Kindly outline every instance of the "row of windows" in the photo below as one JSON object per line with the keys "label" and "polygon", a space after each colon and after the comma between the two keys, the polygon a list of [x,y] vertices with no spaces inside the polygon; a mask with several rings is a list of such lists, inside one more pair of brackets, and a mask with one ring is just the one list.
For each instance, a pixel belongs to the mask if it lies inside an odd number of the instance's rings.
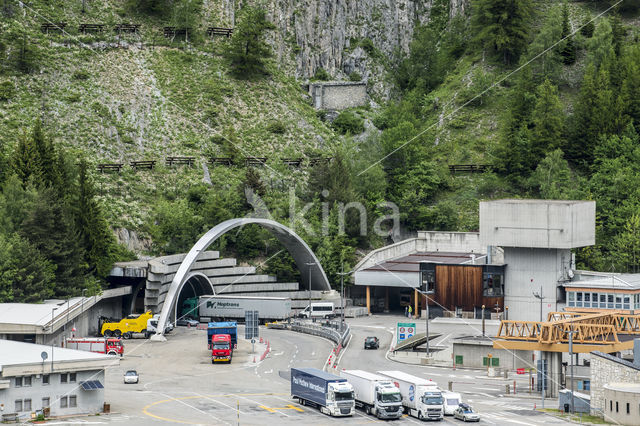
{"label": "row of windows", "polygon": [[[15,412],[32,412],[32,399],[20,399],[15,401]],[[60,408],[73,408],[77,407],[77,395],[71,395],[69,396],[64,396],[59,399],[60,403]],[[50,407],[50,397],[42,397],[42,409]]]}
{"label": "row of windows", "polygon": [[[614,402],[613,400],[609,400],[609,411],[612,412],[613,412],[614,404],[613,406]],[[631,410],[630,403],[626,403],[626,414],[631,414]],[[619,411],[619,402],[617,401],[615,401],[615,412],[618,413]],[[639,414],[640,412],[640,403],[639,405]]]}
{"label": "row of windows", "polygon": [[604,309],[623,309],[627,310],[632,309],[640,309],[640,294],[631,295],[627,294],[600,293],[594,292],[577,292],[569,291],[567,294],[567,306],[572,307],[599,308]]}
{"label": "row of windows", "polygon": [[[32,376],[23,376],[21,377],[17,377],[13,380],[15,380],[15,387],[28,387],[32,386]],[[60,383],[75,383],[77,377],[76,373],[65,373],[60,375]],[[42,375],[42,384],[46,385],[50,384],[50,375]]]}

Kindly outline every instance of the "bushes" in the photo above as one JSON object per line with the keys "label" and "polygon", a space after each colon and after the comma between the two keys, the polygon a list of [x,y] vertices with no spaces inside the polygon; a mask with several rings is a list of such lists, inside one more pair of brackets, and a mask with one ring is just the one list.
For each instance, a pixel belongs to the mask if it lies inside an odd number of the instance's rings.
{"label": "bushes", "polygon": [[321,68],[317,68],[317,69],[312,79],[312,80],[327,81],[331,79],[330,75],[328,73],[325,69],[320,67]]}
{"label": "bushes", "polygon": [[266,129],[271,133],[278,134],[283,134],[286,132],[286,128],[285,124],[280,121],[276,120],[268,124]]}
{"label": "bushes", "polygon": [[10,99],[13,95],[15,87],[13,83],[7,80],[5,81],[0,82],[0,101],[6,101]]}
{"label": "bushes", "polygon": [[332,123],[333,127],[339,132],[343,134],[359,134],[364,132],[364,121],[362,118],[350,111],[342,111],[338,116]]}
{"label": "bushes", "polygon": [[362,80],[362,78],[361,74],[356,71],[353,71],[349,76],[349,80],[353,82],[358,82]]}

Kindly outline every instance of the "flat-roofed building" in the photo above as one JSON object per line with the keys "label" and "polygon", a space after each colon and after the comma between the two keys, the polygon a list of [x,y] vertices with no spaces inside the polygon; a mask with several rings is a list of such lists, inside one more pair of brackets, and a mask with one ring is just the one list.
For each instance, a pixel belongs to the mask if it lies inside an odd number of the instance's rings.
{"label": "flat-roofed building", "polygon": [[15,416],[20,420],[30,420],[32,414],[41,410],[46,411],[52,416],[59,416],[102,412],[104,403],[104,379],[106,367],[119,365],[119,358],[100,354],[57,347],[6,340],[0,340],[0,402],[3,406],[2,414],[5,418]]}

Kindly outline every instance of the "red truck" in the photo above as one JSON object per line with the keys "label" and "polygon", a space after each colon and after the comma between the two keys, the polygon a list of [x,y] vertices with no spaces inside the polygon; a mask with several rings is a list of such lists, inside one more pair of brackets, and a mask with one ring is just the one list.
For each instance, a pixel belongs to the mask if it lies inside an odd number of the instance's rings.
{"label": "red truck", "polygon": [[212,336],[212,365],[216,362],[225,362],[231,363],[233,352],[233,346],[231,343],[231,336],[227,334],[218,334]]}
{"label": "red truck", "polygon": [[112,355],[118,355],[123,356],[124,346],[119,338],[109,338],[99,337],[95,338],[91,337],[85,337],[83,338],[67,338],[66,341],[65,347],[71,349],[81,350]]}

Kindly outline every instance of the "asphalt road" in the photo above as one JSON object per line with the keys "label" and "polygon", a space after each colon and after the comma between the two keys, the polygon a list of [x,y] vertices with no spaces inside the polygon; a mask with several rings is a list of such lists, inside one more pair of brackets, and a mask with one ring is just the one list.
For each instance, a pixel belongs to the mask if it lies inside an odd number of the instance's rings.
{"label": "asphalt road", "polygon": [[[290,367],[307,366],[323,368],[333,347],[332,343],[321,338],[292,332],[260,328],[265,342],[256,344],[254,354],[250,344],[242,338],[231,364],[211,364],[209,352],[206,348],[206,331],[179,327],[163,343],[144,340],[126,341],[125,355],[119,366],[107,370],[105,380],[105,401],[111,404],[112,414],[54,421],[53,424],[95,424],[118,423],[129,425],[169,424],[244,425],[287,424],[360,424],[380,421],[359,411],[352,418],[333,418],[319,413],[317,409],[301,406],[290,397],[288,377]],[[481,424],[496,425],[521,425],[566,424],[561,420],[532,410],[534,404],[540,401],[526,397],[503,396],[504,384],[514,380],[487,378],[482,370],[465,370],[442,367],[400,364],[387,358],[393,335],[394,325],[401,317],[375,316],[349,320],[353,337],[339,359],[338,369],[400,370],[435,381],[444,389],[453,381],[453,390],[462,394],[464,401],[470,403],[481,415]],[[441,339],[445,345],[450,338],[474,333],[458,324],[434,325],[434,330],[442,333]],[[125,385],[121,376],[128,369],[136,369],[140,374],[140,383]],[[363,340],[368,335],[378,335],[381,344],[378,350],[363,350]],[[405,417],[394,422],[403,424],[422,423],[416,419]],[[272,350],[264,360],[259,361],[266,348],[267,340]],[[446,416],[444,424],[457,424],[462,422]]]}

